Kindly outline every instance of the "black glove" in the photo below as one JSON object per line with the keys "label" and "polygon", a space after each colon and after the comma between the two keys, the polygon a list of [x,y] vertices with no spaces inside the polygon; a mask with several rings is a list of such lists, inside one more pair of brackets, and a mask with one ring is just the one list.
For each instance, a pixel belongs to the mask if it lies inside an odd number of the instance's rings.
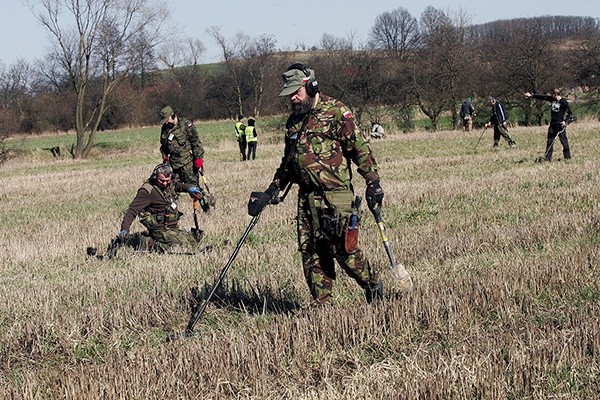
{"label": "black glove", "polygon": [[380,181],[374,181],[367,185],[365,195],[369,209],[373,210],[373,209],[381,207],[384,194],[383,190],[380,185]]}
{"label": "black glove", "polygon": [[272,204],[278,204],[279,202],[279,191],[280,191],[276,184],[273,181],[267,189],[266,189],[264,193],[268,196],[269,196],[269,203]]}

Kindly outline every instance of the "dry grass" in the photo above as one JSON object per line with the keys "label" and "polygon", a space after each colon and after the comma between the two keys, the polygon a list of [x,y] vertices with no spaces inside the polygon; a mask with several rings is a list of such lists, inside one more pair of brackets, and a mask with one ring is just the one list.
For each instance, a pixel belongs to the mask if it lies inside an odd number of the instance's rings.
{"label": "dry grass", "polygon": [[[87,161],[55,160],[40,151],[9,162],[0,169],[0,222],[0,398],[31,399],[437,399],[584,399],[600,397],[600,364],[599,189],[598,122],[574,123],[569,132],[575,159],[538,165],[532,161],[543,151],[545,128],[513,128],[519,148],[491,150],[490,131],[474,151],[480,132],[457,132],[394,134],[373,143],[386,192],[385,219],[396,256],[412,272],[416,287],[411,294],[401,297],[389,289],[384,303],[367,306],[358,287],[340,272],[332,307],[305,309],[309,299],[295,245],[295,190],[282,205],[267,208],[230,270],[225,286],[199,323],[194,339],[165,343],[167,334],[184,329],[190,314],[191,288],[209,289],[247,225],[246,204],[249,191],[266,188],[283,150],[278,144],[260,145],[256,162],[238,163],[236,143],[223,141],[207,148],[207,175],[211,190],[219,197],[216,210],[200,219],[213,251],[200,255],[132,255],[108,261],[85,258],[86,246],[104,247],[117,232],[123,211],[160,156],[154,145],[126,146],[119,151]],[[365,214],[361,246],[375,263],[385,269],[387,260],[371,217]],[[191,205],[184,201],[184,225],[192,225]]]}

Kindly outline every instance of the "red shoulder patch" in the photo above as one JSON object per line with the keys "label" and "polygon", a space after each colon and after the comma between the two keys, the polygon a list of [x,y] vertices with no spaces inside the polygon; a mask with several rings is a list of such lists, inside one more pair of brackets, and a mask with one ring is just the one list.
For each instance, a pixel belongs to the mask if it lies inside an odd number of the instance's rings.
{"label": "red shoulder patch", "polygon": [[348,118],[352,117],[352,112],[349,110],[348,110],[343,113],[343,117],[347,119]]}

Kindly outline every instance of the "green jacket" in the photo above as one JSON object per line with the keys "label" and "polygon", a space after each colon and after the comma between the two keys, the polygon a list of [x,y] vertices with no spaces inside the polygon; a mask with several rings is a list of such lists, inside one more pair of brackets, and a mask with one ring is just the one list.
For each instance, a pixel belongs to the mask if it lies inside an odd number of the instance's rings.
{"label": "green jacket", "polygon": [[200,158],[204,158],[204,149],[199,137],[196,129],[192,122],[188,120],[179,118],[178,123],[170,130],[165,124],[161,130],[160,141],[160,150],[163,155],[168,157],[171,164],[174,169],[180,168],[192,163],[194,159]]}

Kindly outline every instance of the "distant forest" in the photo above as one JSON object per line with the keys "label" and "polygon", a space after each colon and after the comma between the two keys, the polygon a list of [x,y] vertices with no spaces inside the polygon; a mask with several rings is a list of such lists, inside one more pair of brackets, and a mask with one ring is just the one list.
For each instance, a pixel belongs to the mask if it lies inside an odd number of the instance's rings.
{"label": "distant forest", "polygon": [[[290,52],[278,51],[275,37],[268,35],[253,37],[241,33],[231,38],[223,37],[218,27],[208,31],[222,50],[222,62],[215,64],[199,64],[204,46],[195,39],[180,39],[176,44],[161,48],[139,38],[127,48],[128,63],[103,64],[109,57],[99,49],[89,48],[91,65],[87,76],[77,75],[68,67],[83,61],[64,58],[69,52],[57,45],[47,58],[30,63],[21,60],[12,65],[0,65],[0,135],[76,130],[83,135],[96,130],[158,124],[158,111],[167,104],[177,108],[183,116],[195,120],[233,119],[239,114],[261,117],[279,115],[287,112],[288,100],[277,97],[281,84],[281,74],[292,62],[302,62],[315,71],[322,92],[340,99],[352,108],[363,126],[382,119],[405,131],[414,130],[416,118],[426,119],[428,129],[455,128],[459,125],[459,109],[465,98],[471,97],[482,111],[487,109],[484,103],[486,96],[495,96],[509,109],[512,124],[544,124],[544,108],[539,103],[526,100],[521,93],[526,91],[546,93],[558,86],[576,106],[578,114],[597,118],[600,114],[600,37],[599,20],[591,17],[549,16],[496,21],[478,25],[470,25],[468,17],[460,13],[451,14],[429,6],[418,19],[401,7],[379,15],[372,26],[367,43],[358,46],[353,38],[324,34],[319,45]],[[97,117],[98,124],[85,123]]]}

